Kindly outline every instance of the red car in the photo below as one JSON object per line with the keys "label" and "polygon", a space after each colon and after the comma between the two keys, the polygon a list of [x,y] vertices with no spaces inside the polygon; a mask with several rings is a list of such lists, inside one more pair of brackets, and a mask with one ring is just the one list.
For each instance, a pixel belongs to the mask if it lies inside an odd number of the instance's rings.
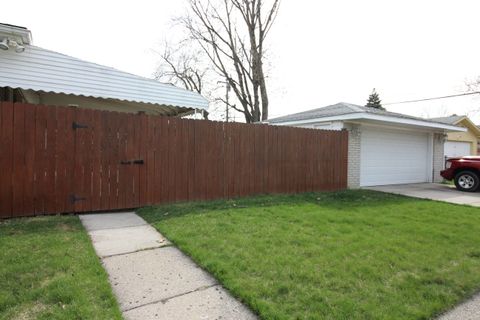
{"label": "red car", "polygon": [[441,176],[447,180],[454,180],[455,185],[458,190],[470,192],[475,192],[479,188],[480,182],[480,156],[464,156],[460,157],[450,158],[446,160],[446,169],[440,172]]}

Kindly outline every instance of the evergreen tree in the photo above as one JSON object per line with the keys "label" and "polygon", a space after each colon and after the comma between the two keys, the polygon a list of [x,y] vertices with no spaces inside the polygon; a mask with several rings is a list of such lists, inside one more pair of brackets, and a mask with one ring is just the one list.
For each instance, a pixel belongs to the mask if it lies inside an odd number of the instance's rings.
{"label": "evergreen tree", "polygon": [[378,109],[384,110],[386,109],[382,106],[381,101],[378,94],[374,88],[367,101],[367,105],[366,103],[365,107],[377,108]]}

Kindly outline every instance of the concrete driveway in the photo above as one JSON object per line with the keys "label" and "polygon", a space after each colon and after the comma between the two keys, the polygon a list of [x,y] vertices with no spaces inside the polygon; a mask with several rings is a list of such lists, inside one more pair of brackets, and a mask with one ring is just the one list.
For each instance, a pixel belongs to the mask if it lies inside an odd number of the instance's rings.
{"label": "concrete driveway", "polygon": [[480,207],[480,192],[471,193],[467,192],[463,192],[456,190],[454,186],[442,184],[426,183],[419,184],[408,184],[400,185],[378,186],[364,188],[367,189],[391,193],[404,195],[413,197],[429,199],[453,203],[456,204],[463,204]]}

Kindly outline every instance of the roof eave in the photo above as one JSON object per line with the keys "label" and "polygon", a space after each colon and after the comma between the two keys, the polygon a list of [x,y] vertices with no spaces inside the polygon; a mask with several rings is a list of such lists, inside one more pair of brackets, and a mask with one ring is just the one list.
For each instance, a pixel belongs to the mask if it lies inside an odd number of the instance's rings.
{"label": "roof eave", "polygon": [[468,130],[465,128],[446,124],[437,122],[433,122],[420,120],[395,117],[373,114],[366,113],[362,112],[363,113],[353,113],[335,116],[328,117],[324,117],[300,120],[280,122],[271,124],[292,125],[307,124],[321,122],[341,121],[356,120],[370,120],[381,121],[391,123],[407,125],[424,127],[434,129],[439,129],[449,131],[465,132]]}
{"label": "roof eave", "polygon": [[69,90],[54,90],[44,91],[41,87],[30,85],[13,85],[7,82],[3,82],[0,78],[0,87],[8,87],[13,89],[30,90],[35,92],[44,93],[61,94],[70,95],[89,98],[111,100],[116,100],[124,102],[139,103],[155,106],[161,106],[163,105],[181,108],[196,109],[203,109],[207,110],[209,105],[208,101],[204,96],[199,95],[199,101],[195,103],[192,102],[188,103],[176,103],[160,102],[162,101],[155,102],[151,100],[133,99],[117,97],[114,97],[107,94],[103,95],[95,94],[86,94],[73,91]]}
{"label": "roof eave", "polygon": [[480,136],[480,128],[479,128],[466,116],[463,117],[457,120],[454,124],[456,125],[460,124],[460,123],[465,121],[470,129],[475,132],[476,137],[477,136]]}

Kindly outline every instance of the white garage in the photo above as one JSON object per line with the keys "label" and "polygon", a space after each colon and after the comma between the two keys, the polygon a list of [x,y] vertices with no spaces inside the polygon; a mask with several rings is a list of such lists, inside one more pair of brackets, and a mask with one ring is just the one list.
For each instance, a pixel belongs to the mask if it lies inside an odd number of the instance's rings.
{"label": "white garage", "polygon": [[444,153],[446,157],[454,157],[470,155],[471,153],[471,142],[455,141],[446,141],[444,145]]}
{"label": "white garage", "polygon": [[[465,128],[432,120],[346,103],[337,104],[267,120],[271,124],[313,128],[324,130],[348,130],[349,134],[348,153],[348,187],[355,188],[369,186],[416,183],[435,182],[443,181],[439,173],[444,168],[444,145],[446,133],[451,132],[466,132]],[[464,146],[457,145],[456,150],[463,150]]]}
{"label": "white garage", "polygon": [[365,126],[361,132],[360,153],[360,186],[368,186],[428,182],[431,171],[431,137],[428,133],[422,132],[402,130],[395,130],[371,127]]}

